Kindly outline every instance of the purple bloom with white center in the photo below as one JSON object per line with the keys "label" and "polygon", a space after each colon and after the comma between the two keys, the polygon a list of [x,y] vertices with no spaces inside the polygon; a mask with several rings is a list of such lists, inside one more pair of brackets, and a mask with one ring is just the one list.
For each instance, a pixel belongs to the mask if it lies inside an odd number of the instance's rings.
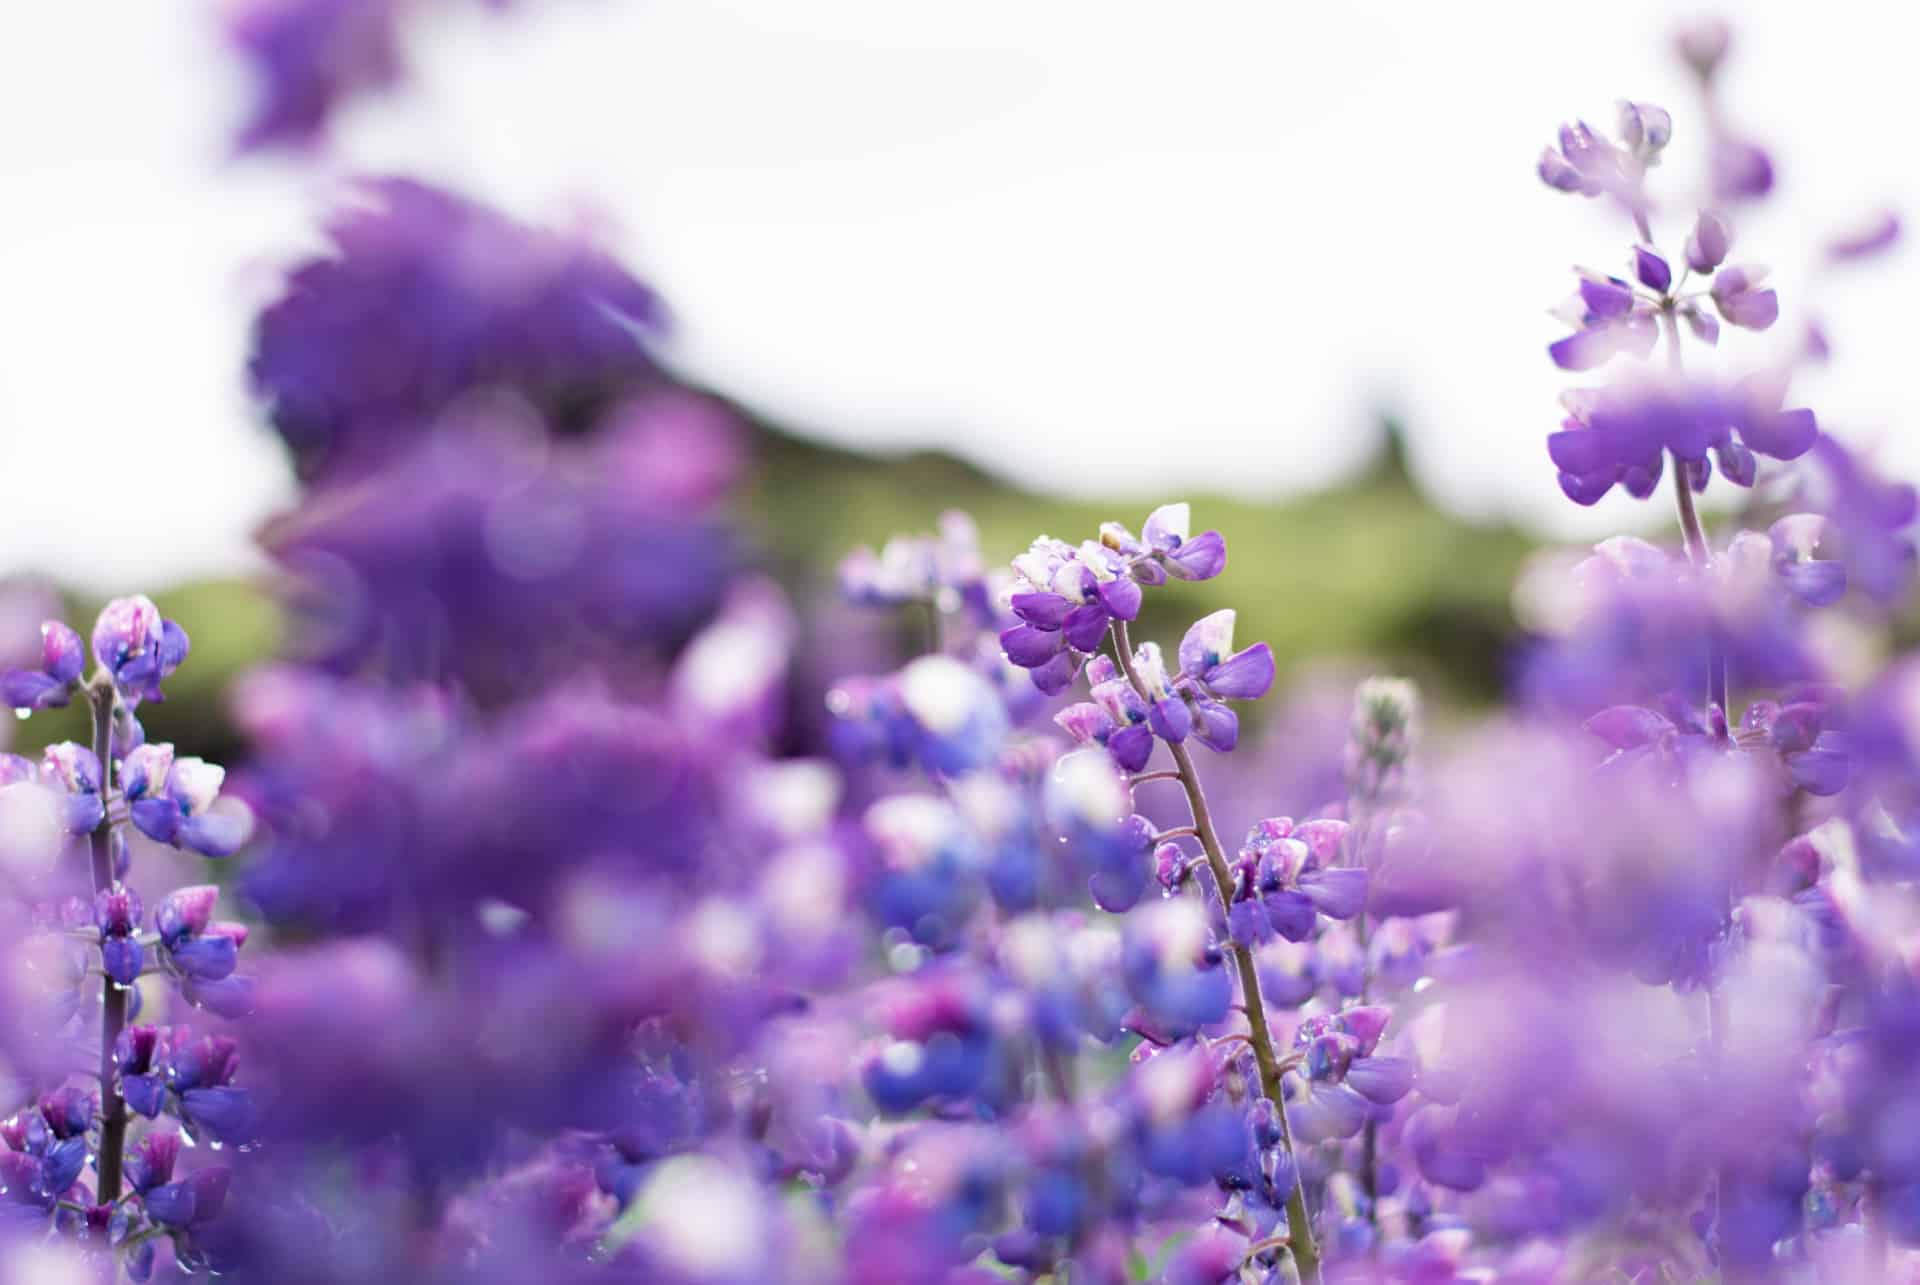
{"label": "purple bloom with white center", "polygon": [[1276,666],[1270,646],[1263,642],[1237,652],[1233,648],[1233,634],[1236,612],[1226,608],[1197,621],[1183,638],[1178,653],[1181,674],[1192,702],[1194,736],[1219,753],[1231,751],[1238,741],[1238,717],[1223,704],[1227,700],[1255,700],[1265,695],[1274,681]]}
{"label": "purple bloom with white center", "polygon": [[186,659],[190,645],[188,636],[176,621],[162,618],[155,604],[142,594],[110,601],[97,618],[92,635],[92,650],[97,663],[107,672],[129,706],[144,700],[162,701],[161,683]]}
{"label": "purple bloom with white center", "polygon": [[243,806],[216,807],[226,770],[195,757],[175,758],[172,744],[148,743],[133,749],[122,764],[120,782],[134,825],[155,841],[217,857],[229,856],[247,840],[251,822]]}

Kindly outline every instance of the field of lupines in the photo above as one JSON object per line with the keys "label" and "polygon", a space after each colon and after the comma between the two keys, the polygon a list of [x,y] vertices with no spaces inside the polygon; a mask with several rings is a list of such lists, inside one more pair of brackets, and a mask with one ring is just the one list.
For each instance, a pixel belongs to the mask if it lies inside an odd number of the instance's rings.
{"label": "field of lupines", "polygon": [[[10,1285],[219,1276],[236,1281],[787,1285],[1920,1281],[1920,663],[1886,641],[1912,587],[1915,493],[1842,446],[1789,394],[1794,368],[1740,370],[1715,359],[1720,327],[1799,327],[1798,363],[1828,358],[1820,327],[1777,298],[1737,226],[1772,187],[1771,164],[1717,94],[1726,30],[1703,24],[1680,39],[1702,94],[1689,112],[1627,101],[1610,129],[1568,124],[1536,163],[1549,192],[1617,213],[1620,275],[1581,266],[1549,359],[1577,377],[1540,464],[1579,505],[1619,488],[1679,516],[1671,547],[1626,535],[1534,567],[1517,590],[1531,635],[1501,710],[1430,727],[1414,683],[1369,677],[1328,717],[1240,721],[1277,683],[1275,656],[1221,608],[1154,638],[1143,627],[1283,549],[1248,547],[1183,503],[994,550],[962,512],[845,554],[840,593],[887,626],[851,641],[823,631],[835,614],[783,589],[729,507],[746,463],[723,406],[678,384],[647,355],[662,303],[600,249],[406,178],[366,182],[256,320],[248,377],[303,484],[298,506],[265,529],[288,639],[227,694],[245,746],[226,769],[143,731],[193,641],[144,595],[1,642],[0,700],[25,716],[75,706],[87,734],[0,760],[0,1280]],[[398,77],[395,3],[260,6],[235,32],[268,91],[243,147],[299,145],[345,94]],[[1890,216],[1823,248],[1835,271],[1894,242]],[[1709,136],[1705,175],[1659,166],[1675,129]],[[1694,499],[1711,486],[1742,490],[1735,521],[1709,532]]]}

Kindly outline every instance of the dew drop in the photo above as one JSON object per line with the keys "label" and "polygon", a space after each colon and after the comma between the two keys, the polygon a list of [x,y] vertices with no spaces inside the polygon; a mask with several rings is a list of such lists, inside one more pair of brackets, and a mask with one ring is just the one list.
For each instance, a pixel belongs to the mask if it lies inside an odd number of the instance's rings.
{"label": "dew drop", "polygon": [[218,1152],[222,1150],[225,1145],[218,1139],[210,1141],[209,1146],[211,1151]]}

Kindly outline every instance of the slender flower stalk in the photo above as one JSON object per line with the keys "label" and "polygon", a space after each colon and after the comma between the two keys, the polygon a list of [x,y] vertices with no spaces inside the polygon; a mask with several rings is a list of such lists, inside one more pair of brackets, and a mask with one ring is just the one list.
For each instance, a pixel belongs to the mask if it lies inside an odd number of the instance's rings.
{"label": "slender flower stalk", "polygon": [[[1290,1160],[1294,1153],[1293,1137],[1286,1111],[1281,1066],[1276,1054],[1251,951],[1230,942],[1227,947],[1235,962],[1249,1028],[1250,1040],[1265,1097],[1273,1103],[1283,1146]],[[1209,868],[1223,899],[1233,880],[1191,754],[1182,742],[1168,743]],[[1319,1280],[1319,1257],[1296,1161],[1293,1181],[1286,1203],[1290,1250],[1303,1285],[1316,1285]],[[1134,666],[1133,651],[1126,622],[1115,618],[1111,625],[1115,654],[1129,682],[1143,700],[1151,700],[1151,692]]]}
{"label": "slender flower stalk", "polygon": [[[99,1178],[98,1201],[109,1205],[119,1198],[128,1116],[118,1079],[116,1047],[126,1023],[129,989],[102,973],[103,1009],[100,1047],[101,1129],[97,1163]],[[92,713],[92,748],[101,765],[101,798],[112,798],[113,786],[112,734],[117,692],[110,675],[103,672],[86,690]],[[96,894],[110,891],[116,883],[111,842],[115,820],[103,810],[102,818],[89,834],[92,879]]]}

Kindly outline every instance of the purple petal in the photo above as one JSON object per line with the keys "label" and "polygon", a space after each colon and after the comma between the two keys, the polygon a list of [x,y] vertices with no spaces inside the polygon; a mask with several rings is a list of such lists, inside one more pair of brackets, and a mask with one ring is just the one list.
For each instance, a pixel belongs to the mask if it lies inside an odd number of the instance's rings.
{"label": "purple petal", "polygon": [[1305,894],[1291,889],[1264,893],[1261,900],[1267,911],[1274,930],[1281,936],[1292,942],[1301,942],[1311,939],[1317,921],[1315,904]]}
{"label": "purple petal", "polygon": [[1812,410],[1801,408],[1772,413],[1761,411],[1743,418],[1738,425],[1743,443],[1753,450],[1781,461],[1796,459],[1810,449],[1819,435],[1818,425]]}
{"label": "purple petal", "polygon": [[1062,632],[1042,629],[1025,623],[1002,631],[998,640],[1009,661],[1022,668],[1036,669],[1054,659],[1061,653],[1066,641]]}
{"label": "purple petal", "polygon": [[1142,769],[1151,758],[1155,742],[1153,730],[1145,723],[1130,725],[1111,734],[1107,741],[1107,749],[1117,765],[1127,772],[1136,772]]}
{"label": "purple petal", "polygon": [[1215,701],[1201,700],[1195,703],[1195,717],[1194,736],[1202,744],[1219,753],[1230,753],[1237,744],[1239,728],[1237,715],[1229,708]]}
{"label": "purple petal", "polygon": [[127,937],[116,936],[107,938],[101,945],[103,968],[109,978],[123,987],[132,985],[138,978],[143,961],[143,948],[137,940]]}
{"label": "purple petal", "polygon": [[1350,824],[1344,820],[1324,818],[1306,821],[1294,827],[1290,837],[1305,844],[1315,861],[1324,866],[1336,861],[1350,831]]}
{"label": "purple petal", "polygon": [[1204,681],[1215,696],[1231,699],[1257,700],[1270,689],[1275,677],[1276,665],[1270,645],[1261,642],[1234,655],[1208,672]]}
{"label": "purple petal", "polygon": [[180,830],[182,817],[178,806],[164,796],[136,798],[129,806],[130,819],[142,833],[162,844],[172,844]]}
{"label": "purple petal", "polygon": [[217,1140],[228,1143],[242,1143],[250,1140],[254,1129],[255,1113],[250,1095],[246,1090],[229,1086],[190,1089],[180,1095],[182,1112],[185,1117],[203,1128]]}
{"label": "purple petal", "polygon": [[1022,621],[1044,630],[1057,631],[1063,627],[1067,617],[1076,604],[1061,594],[1031,592],[1014,594],[1011,599],[1011,608]]}
{"label": "purple petal", "polygon": [[1723,319],[1730,324],[1753,330],[1765,330],[1774,324],[1779,314],[1779,302],[1776,292],[1770,289],[1759,289],[1714,296],[1715,304]]}
{"label": "purple petal", "polygon": [[1185,542],[1166,556],[1168,572],[1179,579],[1197,581],[1213,578],[1224,570],[1226,563],[1226,551],[1223,537],[1216,531],[1208,531]]}
{"label": "purple petal", "polygon": [[1137,618],[1142,601],[1142,591],[1140,585],[1129,576],[1124,575],[1114,579],[1098,583],[1096,591],[1111,615],[1121,620],[1130,622]]}
{"label": "purple petal", "polygon": [[1884,211],[1873,222],[1853,233],[1835,240],[1826,248],[1829,258],[1838,261],[1872,256],[1885,250],[1897,242],[1901,232],[1901,224],[1897,215],[1891,211]]}
{"label": "purple petal", "polygon": [[1359,913],[1366,903],[1368,879],[1365,869],[1345,867],[1309,871],[1300,875],[1296,881],[1297,890],[1311,900],[1319,911],[1331,918],[1345,920]]}
{"label": "purple petal", "polygon": [[1064,691],[1073,684],[1080,667],[1079,658],[1071,652],[1063,648],[1052,659],[1043,664],[1031,668],[1030,675],[1036,688],[1044,695],[1052,696]]}
{"label": "purple petal", "polygon": [[1643,246],[1636,246],[1634,252],[1635,273],[1640,282],[1650,289],[1663,294],[1667,292],[1672,282],[1672,273],[1667,261],[1654,251]]}
{"label": "purple petal", "polygon": [[1787,758],[1787,767],[1796,785],[1814,795],[1826,797],[1840,793],[1846,786],[1849,773],[1849,758],[1844,750],[1817,745],[1814,749]]}
{"label": "purple petal", "polygon": [[1729,224],[1718,215],[1710,211],[1700,211],[1685,244],[1685,255],[1690,268],[1697,273],[1711,273],[1724,261],[1731,248],[1732,233]]}
{"label": "purple petal", "polygon": [[1097,652],[1105,636],[1112,617],[1104,602],[1094,602],[1076,608],[1069,614],[1063,629],[1065,640],[1076,650],[1085,653]]}
{"label": "purple petal", "polygon": [[1365,1057],[1354,1060],[1348,1068],[1344,1082],[1365,1098],[1378,1105],[1392,1105],[1406,1095],[1412,1088],[1415,1067],[1411,1059],[1400,1057]]}
{"label": "purple petal", "polygon": [[11,669],[0,675],[0,706],[13,709],[33,710],[64,707],[69,701],[68,684],[39,670]]}
{"label": "purple petal", "polygon": [[170,948],[170,955],[175,966],[188,977],[201,981],[217,981],[231,974],[237,964],[237,945],[231,937],[214,935],[188,939]]}
{"label": "purple petal", "polygon": [[1153,703],[1149,712],[1149,723],[1155,735],[1171,743],[1180,743],[1186,739],[1192,728],[1192,715],[1184,700],[1176,696],[1169,696]]}
{"label": "purple petal", "polygon": [[231,811],[215,810],[186,818],[181,822],[177,836],[178,845],[211,858],[227,857],[240,848],[248,836],[250,827],[244,814]]}

